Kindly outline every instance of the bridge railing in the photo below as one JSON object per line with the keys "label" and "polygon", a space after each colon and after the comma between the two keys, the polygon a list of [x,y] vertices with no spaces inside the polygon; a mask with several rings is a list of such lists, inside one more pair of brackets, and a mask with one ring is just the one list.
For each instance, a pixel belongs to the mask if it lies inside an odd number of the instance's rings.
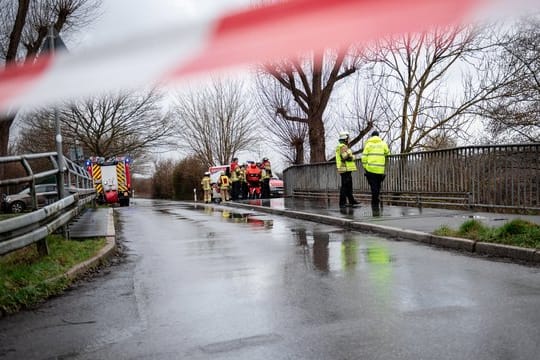
{"label": "bridge railing", "polygon": [[16,156],[0,157],[0,164],[3,174],[8,174],[0,178],[0,193],[7,194],[13,193],[21,189],[21,186],[29,187],[32,198],[32,209],[36,211],[37,205],[35,187],[37,183],[53,177],[57,185],[59,182],[59,177],[62,176],[64,185],[72,193],[93,193],[93,181],[85,169],[67,158],[63,158],[66,163],[64,171],[60,171],[56,152],[50,152],[48,153],[31,154]]}
{"label": "bridge railing", "polygon": [[[56,152],[32,154],[18,156],[0,157],[0,164],[3,168],[2,174],[16,174],[9,177],[5,175],[0,180],[0,191],[9,193],[12,188],[18,189],[24,185],[29,186],[32,199],[32,212],[0,221],[0,255],[37,243],[40,254],[49,253],[45,237],[65,225],[81,212],[84,207],[96,197],[92,179],[85,169],[68,159],[63,159],[67,162],[63,171],[59,168]],[[38,210],[38,204],[36,192],[36,183],[52,177],[56,178],[56,184],[64,183],[71,194],[48,205]],[[59,182],[59,177],[63,177],[63,182]]]}
{"label": "bridge railing", "polygon": [[[395,204],[422,206],[447,206],[504,211],[525,211],[540,212],[540,144],[511,144],[509,145],[475,146],[393,155],[389,156],[382,192],[383,201]],[[340,179],[334,162],[289,167],[284,173],[285,190],[286,196],[325,198],[329,200],[338,196],[340,183]],[[361,160],[357,160],[358,172],[353,173],[353,187],[357,196],[369,199],[370,193],[369,186],[363,174]]]}
{"label": "bridge railing", "polygon": [[82,211],[86,204],[92,201],[95,195],[80,197],[79,194],[73,194],[41,209],[19,216],[0,221],[0,256],[30,245],[37,243],[39,253],[43,255],[48,254],[48,246],[45,238],[61,227],[67,224]]}

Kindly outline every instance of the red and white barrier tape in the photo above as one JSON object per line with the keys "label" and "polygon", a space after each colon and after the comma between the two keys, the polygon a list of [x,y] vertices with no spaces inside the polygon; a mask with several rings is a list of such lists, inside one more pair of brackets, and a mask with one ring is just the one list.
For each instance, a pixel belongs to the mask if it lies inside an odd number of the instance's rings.
{"label": "red and white barrier tape", "polygon": [[34,63],[21,66],[10,66],[0,73],[0,112],[13,107],[44,105],[59,101],[125,87],[131,88],[163,82],[175,81],[189,75],[292,55],[304,50],[319,49],[353,43],[360,43],[393,33],[424,30],[431,26],[447,24],[456,21],[473,12],[483,0],[294,0],[287,2],[238,12],[220,18],[201,21],[195,25],[161,29],[129,41],[71,54],[58,54],[54,57],[43,57]]}

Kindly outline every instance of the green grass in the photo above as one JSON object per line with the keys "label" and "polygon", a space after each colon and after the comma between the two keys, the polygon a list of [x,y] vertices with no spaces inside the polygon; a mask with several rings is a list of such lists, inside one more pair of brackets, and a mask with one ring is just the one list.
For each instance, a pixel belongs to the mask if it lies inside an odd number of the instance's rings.
{"label": "green grass", "polygon": [[446,236],[460,237],[484,242],[497,243],[522,247],[531,248],[540,248],[540,225],[520,219],[515,219],[506,223],[500,227],[490,227],[486,226],[481,222],[477,220],[468,220],[461,225],[458,230],[453,230],[447,226],[443,226],[434,232],[435,235]]}
{"label": "green grass", "polygon": [[[45,299],[51,296],[60,294],[71,282],[62,275],[74,265],[93,257],[106,243],[105,238],[93,239],[81,241],[69,241],[58,235],[48,236],[49,256],[39,257],[36,246],[34,245],[0,257],[0,314],[12,313],[24,308],[30,308],[40,303]],[[54,282],[47,280],[58,277]]]}
{"label": "green grass", "polygon": [[0,221],[4,220],[18,216],[22,215],[23,214],[11,213],[0,213]]}

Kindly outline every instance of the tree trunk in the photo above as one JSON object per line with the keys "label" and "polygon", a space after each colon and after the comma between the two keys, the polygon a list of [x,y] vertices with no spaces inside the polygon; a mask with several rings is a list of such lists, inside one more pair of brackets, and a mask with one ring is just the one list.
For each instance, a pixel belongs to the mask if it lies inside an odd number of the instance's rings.
{"label": "tree trunk", "polygon": [[321,115],[317,114],[318,115],[310,116],[308,121],[309,125],[309,132],[310,154],[310,163],[317,163],[326,161],[325,145],[325,132],[324,123]]}
{"label": "tree trunk", "polygon": [[6,63],[8,63],[16,60],[16,56],[17,54],[20,41],[26,20],[30,2],[29,0],[19,0],[19,4],[14,24],[12,30],[10,34],[10,38],[8,47],[7,52],[5,57]]}
{"label": "tree trunk", "polygon": [[295,149],[295,154],[294,165],[300,165],[304,164],[304,146],[303,141],[298,141],[300,142],[295,143],[294,147]]}
{"label": "tree trunk", "polygon": [[[6,64],[10,63],[15,61],[20,41],[24,27],[30,3],[30,0],[19,0],[18,8],[14,24],[11,32],[10,32],[8,48],[5,57]],[[0,157],[7,156],[8,154],[8,150],[10,131],[11,126],[15,118],[15,114],[11,115],[0,115]],[[0,179],[4,179],[5,172],[2,166],[0,169]]]}
{"label": "tree trunk", "polygon": [[[0,116],[0,157],[8,156],[8,148],[9,142],[10,128],[14,120],[15,116]],[[6,165],[0,165],[0,179],[6,179]]]}
{"label": "tree trunk", "polygon": [[15,115],[2,115],[0,118],[0,157],[7,156],[8,154],[8,149],[10,132],[10,128],[15,118]]}

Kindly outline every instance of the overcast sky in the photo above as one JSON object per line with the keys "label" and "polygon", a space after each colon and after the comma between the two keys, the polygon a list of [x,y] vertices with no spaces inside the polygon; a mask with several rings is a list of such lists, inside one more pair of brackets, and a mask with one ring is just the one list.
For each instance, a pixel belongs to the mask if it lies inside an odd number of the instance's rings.
{"label": "overcast sky", "polygon": [[[255,0],[103,0],[100,18],[71,39],[69,39],[68,47],[77,48],[94,47],[105,42],[115,42],[128,39],[133,40],[134,35],[156,30],[156,19],[160,26],[167,27],[171,24],[184,25],[189,29],[189,24],[198,22],[204,19],[212,18],[222,13],[249,6]],[[271,159],[278,163],[278,158]],[[274,157],[272,153],[265,156]],[[525,0],[516,0],[520,3]],[[241,161],[248,160],[240,158]]]}
{"label": "overcast sky", "polygon": [[[207,18],[211,18],[223,13],[249,6],[252,0],[103,0],[100,18],[71,39],[71,46],[76,48],[93,47],[105,42],[114,42],[133,38],[134,34],[143,33],[150,30],[155,30],[156,19],[159,19],[159,25],[165,27],[169,24],[183,24],[188,25]],[[272,162],[276,171],[282,171],[284,167],[277,154],[273,153],[261,155],[262,149],[253,149],[256,151],[238,154],[241,162],[249,160],[257,160],[261,156],[268,156]],[[177,151],[165,152],[159,157],[170,157],[177,158],[181,155]]]}
{"label": "overcast sky", "polygon": [[94,22],[80,34],[77,46],[90,47],[100,43],[130,38],[135,34],[155,29],[156,19],[159,19],[160,26],[167,26],[167,24],[188,24],[204,18],[208,18],[235,9],[248,6],[250,0],[103,0],[100,18]]}

